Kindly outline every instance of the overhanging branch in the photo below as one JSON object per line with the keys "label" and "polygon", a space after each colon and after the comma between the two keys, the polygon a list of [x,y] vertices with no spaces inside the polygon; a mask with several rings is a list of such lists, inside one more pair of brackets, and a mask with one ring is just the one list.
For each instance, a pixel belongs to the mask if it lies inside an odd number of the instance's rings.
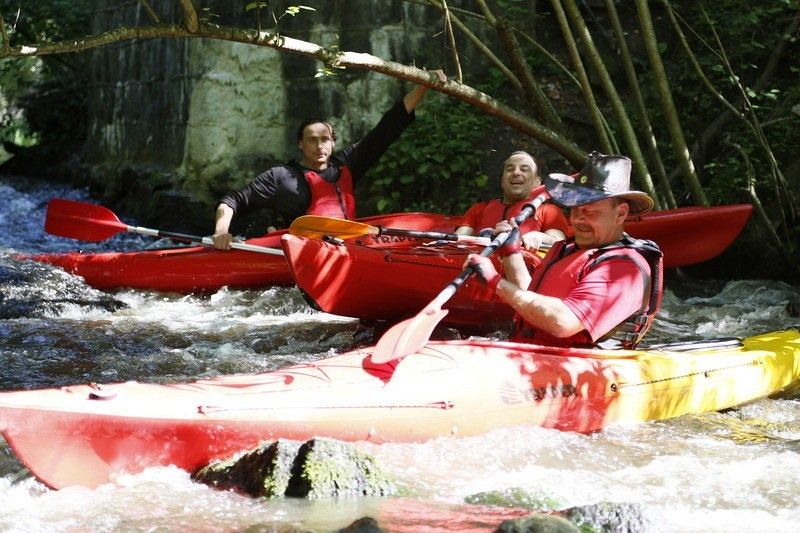
{"label": "overhanging branch", "polygon": [[473,106],[541,142],[562,155],[578,168],[584,163],[586,153],[569,140],[535,120],[497,101],[488,95],[469,86],[450,80],[443,82],[433,73],[422,69],[387,60],[365,53],[330,50],[316,44],[273,33],[229,27],[222,27],[200,24],[196,32],[192,32],[182,25],[172,24],[161,24],[141,27],[124,27],[79,39],[39,45],[25,45],[0,51],[0,58],[25,57],[79,52],[125,40],[163,38],[206,38],[262,46],[301,55],[329,65],[373,71],[428,87],[448,95]]}

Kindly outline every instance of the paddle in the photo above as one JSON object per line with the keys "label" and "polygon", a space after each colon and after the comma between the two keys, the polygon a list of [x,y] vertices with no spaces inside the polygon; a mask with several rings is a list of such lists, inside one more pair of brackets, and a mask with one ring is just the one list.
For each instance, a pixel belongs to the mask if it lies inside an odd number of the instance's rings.
{"label": "paddle", "polygon": [[[118,217],[109,209],[95,204],[63,199],[53,199],[48,203],[46,215],[45,229],[49,234],[89,241],[99,241],[107,239],[121,232],[129,232],[156,237],[165,237],[184,242],[198,243],[207,246],[213,246],[213,240],[209,237],[204,237],[151,229],[128,225],[120,221]],[[282,250],[236,242],[230,245],[235,249],[284,256]]]}
{"label": "paddle", "polygon": [[[372,361],[379,364],[394,360],[415,352],[424,347],[438,323],[447,315],[448,311],[441,308],[475,271],[471,265],[466,268],[452,281],[421,311],[415,316],[397,324],[385,332],[378,341],[372,353]],[[521,224],[549,197],[544,193],[538,196],[515,217],[517,224]],[[490,255],[506,241],[512,232],[505,232],[497,235],[488,247],[483,250],[480,255],[486,257]]]}
{"label": "paddle", "polygon": [[394,236],[406,236],[414,238],[453,241],[459,241],[486,246],[491,242],[490,238],[429,231],[423,231],[389,228],[378,226],[374,226],[359,222],[321,216],[305,215],[294,220],[289,228],[289,233],[296,236],[300,236],[312,239],[319,239],[327,235],[333,236],[342,239],[348,239],[357,237],[387,235]]}

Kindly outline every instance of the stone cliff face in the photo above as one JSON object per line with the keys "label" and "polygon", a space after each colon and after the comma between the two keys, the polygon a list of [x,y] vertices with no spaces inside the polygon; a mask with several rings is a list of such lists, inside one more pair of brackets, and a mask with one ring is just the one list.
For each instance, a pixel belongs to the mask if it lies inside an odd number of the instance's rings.
{"label": "stone cliff face", "polygon": [[[346,70],[333,77],[315,77],[319,65],[309,59],[261,47],[200,39],[166,39],[162,40],[125,42],[93,50],[89,106],[89,133],[83,156],[92,167],[94,186],[100,185],[108,197],[129,197],[132,190],[144,195],[180,193],[208,207],[229,189],[240,186],[270,164],[296,156],[295,129],[303,118],[326,117],[336,125],[340,148],[364,134],[390,105],[410,89],[410,85],[378,74]],[[325,45],[339,44],[340,49],[365,52],[396,61],[439,69],[444,61],[441,45],[431,37],[441,33],[441,19],[432,10],[402,2],[379,0],[308,0],[301,3],[317,9],[279,19],[283,34]],[[118,1],[97,0],[92,29],[95,33],[123,25],[144,25],[150,22],[140,2],[130,1],[120,7]],[[246,2],[218,0],[194,3],[213,22],[255,28],[255,11],[245,12]],[[163,22],[180,21],[178,2],[150,0]],[[270,29],[274,23],[268,11],[262,9],[263,28]],[[294,1],[268,4],[279,15]],[[433,50],[431,59],[418,51]]]}

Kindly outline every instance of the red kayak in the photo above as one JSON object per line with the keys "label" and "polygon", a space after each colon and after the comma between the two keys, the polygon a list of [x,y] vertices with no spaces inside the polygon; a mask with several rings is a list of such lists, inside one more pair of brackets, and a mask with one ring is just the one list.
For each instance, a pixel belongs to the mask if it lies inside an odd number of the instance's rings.
{"label": "red kayak", "polygon": [[[58,266],[70,273],[83,277],[87,284],[98,289],[132,288],[184,293],[195,292],[213,292],[224,286],[239,288],[254,288],[278,285],[292,285],[294,282],[285,259],[279,255],[269,255],[240,250],[223,251],[201,246],[123,252],[46,254],[20,257]],[[426,213],[401,213],[361,218],[360,221],[375,225],[424,231],[450,231],[459,224],[460,217]],[[280,250],[280,238],[287,230],[280,230],[261,237],[246,240],[248,244]],[[381,237],[380,246],[393,246],[409,239],[403,237]]]}
{"label": "red kayak", "polygon": [[170,465],[192,471],[210,462],[257,446],[261,442],[276,439],[304,440],[320,436],[350,441],[415,442],[442,437],[475,435],[497,428],[528,424],[568,431],[593,432],[618,423],[631,423],[724,409],[780,392],[800,381],[800,332],[796,330],[763,334],[740,341],[733,339],[665,346],[649,351],[570,349],[523,344],[472,340],[432,342],[397,362],[375,364],[370,348],[262,374],[225,376],[188,383],[163,385],[132,382],[109,385],[80,385],[51,389],[0,393],[0,432],[21,462],[41,481],[52,488],[80,485],[91,487],[113,480],[117,474],[139,472],[148,467]]}
{"label": "red kayak", "polygon": [[[351,239],[340,245],[288,235],[283,238],[283,247],[297,285],[320,310],[337,315],[366,319],[395,321],[414,314],[425,307],[462,269],[467,254],[482,250],[471,245],[457,244],[430,246],[414,243],[388,248],[376,248],[374,238]],[[665,257],[665,267],[677,267],[710,259],[722,252],[739,234],[751,214],[752,206],[746,204],[707,208],[682,208],[636,216],[626,223],[626,230],[634,237],[652,239],[659,243]],[[475,282],[469,279],[444,307],[450,311],[443,322],[456,326],[492,330],[506,326],[513,314],[510,308]]]}

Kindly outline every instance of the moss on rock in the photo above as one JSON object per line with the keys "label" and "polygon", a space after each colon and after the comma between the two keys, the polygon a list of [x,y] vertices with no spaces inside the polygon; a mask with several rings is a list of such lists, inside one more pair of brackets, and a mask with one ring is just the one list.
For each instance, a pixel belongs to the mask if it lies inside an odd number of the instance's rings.
{"label": "moss on rock", "polygon": [[304,497],[313,499],[338,496],[359,495],[385,496],[397,493],[396,485],[379,466],[374,458],[357,450],[348,444],[330,439],[316,438],[306,442],[300,447],[286,494],[288,496]]}
{"label": "moss on rock", "polygon": [[356,450],[352,445],[335,440],[316,438],[303,443],[283,440],[264,443],[254,450],[212,463],[192,474],[194,480],[225,490],[235,490],[256,497],[266,497],[270,498],[287,496],[317,499],[344,496],[384,496],[398,493],[394,482],[380,467],[372,457]]}
{"label": "moss on rock", "polygon": [[254,450],[225,460],[212,463],[196,472],[193,479],[221,489],[234,489],[255,497],[280,497],[284,495],[288,486],[294,461],[301,443],[284,440],[279,440],[263,444]]}

